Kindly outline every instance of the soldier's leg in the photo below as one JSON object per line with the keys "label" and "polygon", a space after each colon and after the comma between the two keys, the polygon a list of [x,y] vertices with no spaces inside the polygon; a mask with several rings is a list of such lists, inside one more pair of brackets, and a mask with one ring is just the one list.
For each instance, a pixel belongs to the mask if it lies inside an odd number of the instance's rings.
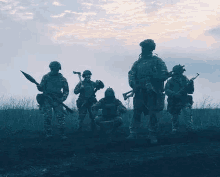
{"label": "soldier's leg", "polygon": [[59,104],[60,105],[55,104],[54,110],[55,116],[58,122],[58,128],[60,136],[64,139],[66,138],[66,137],[64,133],[65,129],[65,116],[63,112],[64,111],[63,106]]}
{"label": "soldier's leg", "polygon": [[149,136],[151,143],[155,144],[156,142],[157,144],[157,140],[158,124],[158,117],[157,114],[159,113],[153,110],[149,110],[150,119],[149,122]]}
{"label": "soldier's leg", "polygon": [[175,133],[179,128],[179,115],[177,114],[173,114],[171,120],[172,118],[172,132]]}
{"label": "soldier's leg", "polygon": [[168,102],[168,112],[172,115],[171,119],[172,123],[172,132],[175,133],[178,131],[179,127],[179,116],[181,111],[181,107],[179,106],[175,106],[179,103],[173,104],[169,104]]}
{"label": "soldier's leg", "polygon": [[184,120],[186,124],[186,127],[187,131],[192,131],[194,130],[193,121],[192,112],[192,108],[191,110],[192,106],[189,104],[187,104],[182,110]]}
{"label": "soldier's leg", "polygon": [[78,127],[78,131],[81,131],[82,130],[83,122],[87,113],[87,108],[86,107],[82,107],[78,109],[79,116],[78,117],[79,124]]}
{"label": "soldier's leg", "polygon": [[89,115],[91,122],[91,129],[92,131],[96,131],[96,127],[95,118],[91,110],[91,106],[89,106],[88,109]]}
{"label": "soldier's leg", "polygon": [[133,112],[134,110],[133,116],[130,122],[130,128],[129,126],[130,131],[130,135],[126,138],[129,139],[136,139],[138,135],[139,131],[138,131],[140,127],[141,123],[141,118],[142,110],[140,109],[134,108]]}
{"label": "soldier's leg", "polygon": [[41,108],[41,113],[43,113],[44,119],[44,129],[46,136],[47,138],[48,136],[48,138],[52,136],[52,129],[51,125],[52,117],[52,107],[47,100],[46,98],[44,102],[44,103]]}

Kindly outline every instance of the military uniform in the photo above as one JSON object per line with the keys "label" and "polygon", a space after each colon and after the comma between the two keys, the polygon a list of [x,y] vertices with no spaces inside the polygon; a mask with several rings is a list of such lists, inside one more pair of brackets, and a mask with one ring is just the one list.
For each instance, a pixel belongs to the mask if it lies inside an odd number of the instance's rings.
{"label": "military uniform", "polygon": [[[47,73],[49,74],[44,75],[39,86],[38,85],[38,90],[43,92],[43,94],[45,94],[43,103],[40,106],[42,114],[43,112],[44,118],[44,127],[47,136],[51,136],[51,129],[52,111],[52,107],[53,109],[56,117],[58,121],[58,128],[60,132],[61,136],[64,136],[64,131],[65,121],[64,110],[62,105],[56,102],[57,101],[51,97],[56,97],[59,101],[64,102],[67,98],[69,94],[69,88],[67,80],[63,76],[61,73],[54,74],[51,72]],[[59,63],[54,62],[55,64],[59,66]],[[61,91],[63,88],[63,92]]]}
{"label": "military uniform", "polygon": [[[178,117],[182,111],[186,124],[188,130],[192,130],[193,129],[192,112],[191,108],[192,108],[193,101],[192,96],[187,94],[193,94],[194,90],[194,84],[192,81],[187,87],[186,86],[188,84],[189,80],[186,76],[182,74],[176,75],[174,73],[174,76],[168,80],[165,86],[165,92],[168,97],[167,102],[168,100],[168,104],[167,108],[168,112],[172,115],[172,131],[175,132],[177,131],[179,126],[179,122]],[[186,87],[185,92],[178,94],[179,91],[185,87]],[[178,65],[175,67],[184,67],[179,65]]]}
{"label": "military uniform", "polygon": [[[96,110],[102,109],[102,114],[98,116],[96,116],[95,121],[98,126],[100,126],[100,129],[102,133],[107,131],[110,130],[114,133],[118,127],[122,125],[123,124],[122,117],[121,119],[120,115],[126,112],[127,110],[125,106],[121,103],[121,101],[115,98],[113,89],[109,88],[108,88],[105,93],[105,97],[101,99],[95,104],[92,106],[92,110],[98,111]],[[109,97],[107,92],[111,92],[112,96]]]}
{"label": "military uniform", "polygon": [[133,135],[137,135],[141,122],[141,117],[142,111],[146,115],[150,115],[149,136],[150,137],[156,141],[156,135],[158,123],[156,113],[162,111],[164,107],[164,101],[165,97],[164,90],[164,82],[168,77],[168,71],[166,66],[162,59],[152,54],[152,50],[155,49],[154,45],[148,47],[152,49],[146,53],[143,52],[147,47],[143,46],[146,41],[150,43],[150,45],[154,42],[147,39],[140,44],[142,47],[142,53],[137,61],[133,65],[131,69],[128,74],[129,82],[130,87],[133,88],[135,95],[133,99],[134,111],[133,117],[131,121],[130,130],[130,136],[127,138],[133,138]]}
{"label": "military uniform", "polygon": [[[83,122],[86,115],[88,110],[88,112],[91,120],[91,124],[94,124],[94,117],[91,110],[91,106],[95,103],[97,102],[96,96],[94,92],[95,89],[99,89],[99,84],[98,82],[94,82],[90,80],[83,80],[81,84],[81,82],[77,84],[74,90],[75,95],[76,94],[79,94],[79,97],[76,102],[79,114],[79,118],[78,116],[79,122],[79,130],[83,129],[82,128]],[[85,88],[81,88],[82,84],[84,87]],[[83,104],[86,102],[87,102],[87,104]],[[91,75],[90,72],[89,75]],[[82,76],[85,77],[85,75]],[[95,125],[90,125],[93,126]]]}

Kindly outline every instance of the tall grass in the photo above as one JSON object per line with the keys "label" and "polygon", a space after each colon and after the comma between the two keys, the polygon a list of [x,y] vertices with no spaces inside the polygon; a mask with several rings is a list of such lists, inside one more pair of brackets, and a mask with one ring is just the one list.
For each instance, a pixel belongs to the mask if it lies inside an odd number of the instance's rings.
{"label": "tall grass", "polygon": [[[44,120],[43,116],[38,109],[36,101],[34,99],[28,98],[16,99],[11,97],[11,98],[0,97],[0,102],[2,103],[0,106],[0,129],[9,132],[16,132],[22,130],[43,131],[43,124]],[[217,105],[210,104],[210,100],[206,99],[201,103],[199,108],[197,104],[193,110],[193,116],[194,126],[197,128],[203,129],[210,126],[220,127],[219,117],[220,115],[220,110]],[[67,105],[71,108],[75,110],[74,114],[70,114],[65,117],[66,123],[66,128],[73,130],[77,128],[78,122],[78,113],[75,107],[75,103],[71,105]],[[129,103],[131,103],[127,101],[126,107],[128,108],[128,112],[122,116],[123,121],[124,123],[123,127],[128,127],[130,123],[130,119],[133,117],[133,112]],[[161,125],[171,123],[171,115],[165,110],[159,114],[159,121]],[[142,127],[147,128],[149,120],[142,115]],[[180,119],[180,124],[184,125],[185,123],[183,116],[181,114]],[[90,121],[87,114],[87,116],[84,123],[88,126]],[[53,115],[52,123],[53,121],[53,125],[57,124],[57,119],[56,121]]]}

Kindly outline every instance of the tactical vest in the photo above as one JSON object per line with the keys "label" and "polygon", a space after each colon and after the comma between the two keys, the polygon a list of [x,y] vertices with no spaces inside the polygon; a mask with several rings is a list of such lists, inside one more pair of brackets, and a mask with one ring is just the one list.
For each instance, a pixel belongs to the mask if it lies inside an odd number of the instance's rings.
{"label": "tactical vest", "polygon": [[61,89],[63,88],[64,84],[63,81],[64,83],[64,79],[62,75],[63,74],[58,73],[60,74],[54,76],[49,74],[46,81],[46,86],[45,84],[46,90],[44,91],[54,93],[60,94],[61,92],[62,94]]}
{"label": "tactical vest", "polygon": [[110,103],[105,100],[104,103],[102,110],[102,114],[104,117],[108,116],[106,117],[116,116],[117,114],[117,107],[115,99]]}
{"label": "tactical vest", "polygon": [[148,56],[150,57],[146,59],[140,59],[139,63],[137,65],[137,75],[136,75],[138,80],[145,79],[146,79],[151,76],[157,73],[156,62],[157,60],[152,57],[152,56]]}

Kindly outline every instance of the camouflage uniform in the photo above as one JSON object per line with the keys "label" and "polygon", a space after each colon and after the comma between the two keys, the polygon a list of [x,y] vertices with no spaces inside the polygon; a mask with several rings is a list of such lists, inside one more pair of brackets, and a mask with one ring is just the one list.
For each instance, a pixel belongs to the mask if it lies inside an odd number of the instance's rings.
{"label": "camouflage uniform", "polygon": [[[131,69],[128,74],[129,82],[130,87],[134,89],[135,95],[133,99],[134,111],[133,117],[131,121],[130,128],[130,135],[127,139],[133,138],[134,134],[136,136],[141,123],[141,117],[142,111],[146,115],[150,115],[149,137],[154,139],[155,141],[157,129],[157,118],[156,113],[162,111],[164,107],[164,101],[165,97],[164,90],[164,82],[168,77],[168,71],[166,66],[162,59],[152,54],[152,50],[156,49],[153,40],[146,40],[139,44],[142,48],[142,53],[137,61],[133,65]],[[146,46],[143,45],[146,44]],[[147,50],[147,52],[144,51]]]}
{"label": "camouflage uniform", "polygon": [[98,116],[96,116],[95,121],[98,126],[100,126],[101,133],[102,132],[106,132],[107,129],[109,129],[113,132],[120,126],[123,124],[122,117],[121,119],[120,114],[125,113],[127,110],[125,106],[124,107],[120,100],[116,99],[114,93],[113,89],[109,88],[108,88],[105,93],[105,97],[101,99],[95,104],[92,107],[92,109],[96,111],[100,109],[102,109],[102,114]]}
{"label": "camouflage uniform", "polygon": [[[61,136],[64,136],[64,127],[65,123],[64,110],[62,105],[56,102],[51,96],[52,95],[62,102],[64,102],[67,98],[69,94],[69,88],[67,80],[63,76],[61,73],[54,74],[51,72],[47,73],[49,74],[44,75],[40,84],[38,87],[38,90],[44,92],[42,93],[48,96],[44,97],[44,101],[42,105],[40,105],[40,109],[44,116],[44,127],[47,136],[51,136],[51,132],[52,108],[53,108],[56,117],[58,121],[58,127]],[[50,67],[55,63],[59,66],[61,64],[55,62],[51,62]],[[60,90],[63,89],[63,92]]]}
{"label": "camouflage uniform", "polygon": [[[168,105],[167,109],[168,111],[172,116],[172,132],[176,132],[179,126],[179,122],[178,117],[182,111],[186,124],[188,130],[192,130],[193,129],[192,112],[191,108],[192,108],[193,101],[192,96],[187,94],[193,94],[194,90],[194,84],[195,83],[191,82],[186,89],[186,91],[180,94],[177,94],[180,90],[186,86],[189,81],[189,80],[185,75],[181,74],[176,75],[174,71],[174,76],[168,80],[165,86],[165,92],[168,97]],[[183,69],[183,66],[177,65],[175,65],[173,71],[176,67],[178,70],[178,66],[181,70],[181,66]],[[186,70],[183,70],[182,68],[182,72]]]}
{"label": "camouflage uniform", "polygon": [[[89,119],[90,118],[92,122],[90,123],[93,124],[94,124],[94,118],[91,110],[91,106],[95,103],[97,102],[96,95],[94,94],[94,90],[98,87],[98,83],[90,80],[86,81],[87,80],[83,80],[81,84],[81,82],[77,84],[74,90],[75,95],[76,94],[80,94],[78,99],[76,102],[79,114],[78,121],[79,119],[79,130],[83,129],[82,128],[84,119],[88,111],[89,115]],[[89,103],[87,104],[83,104],[88,100],[89,98]],[[81,85],[85,86],[84,87],[82,90]],[[85,70],[83,76],[84,78],[85,76]],[[90,125],[92,126],[94,125]]]}

